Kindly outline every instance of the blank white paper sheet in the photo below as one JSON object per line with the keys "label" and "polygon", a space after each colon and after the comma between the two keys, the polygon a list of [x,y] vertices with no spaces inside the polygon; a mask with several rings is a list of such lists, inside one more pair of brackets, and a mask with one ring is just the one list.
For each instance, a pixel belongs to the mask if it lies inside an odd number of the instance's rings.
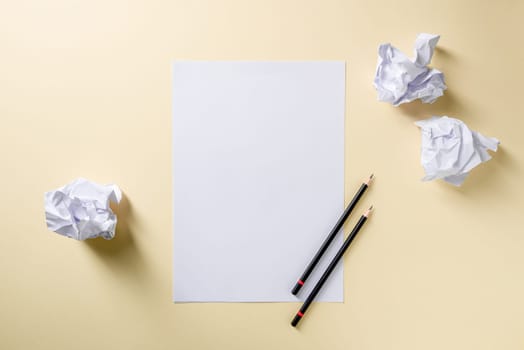
{"label": "blank white paper sheet", "polygon": [[[173,302],[288,302],[304,300],[342,243],[342,231],[296,298],[290,291],[344,209],[344,146],[345,62],[227,62],[181,61],[173,64],[173,223],[174,227]],[[340,263],[316,300],[338,302],[343,301],[343,271]]]}

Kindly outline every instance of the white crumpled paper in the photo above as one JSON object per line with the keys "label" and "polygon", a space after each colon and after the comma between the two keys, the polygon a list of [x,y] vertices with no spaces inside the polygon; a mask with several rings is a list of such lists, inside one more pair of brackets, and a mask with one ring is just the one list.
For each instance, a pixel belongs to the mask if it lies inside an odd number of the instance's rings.
{"label": "white crumpled paper", "polygon": [[434,117],[425,120],[417,121],[415,124],[421,128],[422,136],[421,163],[424,168],[426,175],[422,181],[427,181],[437,179],[441,179],[456,186],[460,186],[472,169],[483,162],[487,161],[492,158],[486,150],[496,151],[500,142],[495,138],[486,137],[479,133],[471,130],[461,121],[457,119],[445,116],[439,117]]}
{"label": "white crumpled paper", "polygon": [[430,63],[436,44],[441,36],[423,33],[418,35],[415,44],[415,56],[412,61],[400,51],[388,43],[380,45],[378,51],[378,62],[374,81],[374,85],[378,93],[378,100],[390,103],[395,106],[412,101],[416,99],[420,99],[425,103],[433,103],[438,97],[442,96],[446,87],[443,73],[435,69],[425,67]]}
{"label": "white crumpled paper", "polygon": [[120,189],[115,185],[102,185],[80,178],[58,189],[45,193],[45,210],[47,226],[50,230],[65,236],[79,240],[84,240],[92,238],[101,237],[108,240],[114,237],[116,228],[117,218],[110,208],[110,201],[119,203],[122,197]]}

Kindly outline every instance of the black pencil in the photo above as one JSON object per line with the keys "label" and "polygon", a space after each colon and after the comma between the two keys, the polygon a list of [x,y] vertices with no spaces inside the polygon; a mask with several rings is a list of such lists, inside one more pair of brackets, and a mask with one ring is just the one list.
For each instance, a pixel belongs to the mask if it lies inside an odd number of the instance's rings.
{"label": "black pencil", "polygon": [[342,227],[344,223],[356,205],[359,200],[366,190],[373,179],[374,175],[372,174],[361,186],[349,204],[346,208],[337,222],[305,270],[300,278],[299,278],[291,292],[294,296],[298,293],[307,279],[314,269],[323,255]]}
{"label": "black pencil", "polygon": [[293,319],[291,323],[292,327],[296,327],[299,322],[302,318],[310,305],[336,266],[343,256],[345,252],[359,231],[366,221],[369,215],[373,208],[372,205],[361,217],[331,262],[328,266],[323,274]]}

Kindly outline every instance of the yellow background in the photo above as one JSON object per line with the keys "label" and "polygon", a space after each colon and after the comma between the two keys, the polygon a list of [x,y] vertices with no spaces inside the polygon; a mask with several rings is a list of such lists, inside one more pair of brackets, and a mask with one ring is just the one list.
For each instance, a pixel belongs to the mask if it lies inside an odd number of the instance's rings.
{"label": "yellow background", "polygon": [[[0,0],[0,148],[1,161],[0,236],[0,349],[425,349],[524,349],[524,185],[523,33],[524,1],[397,0],[393,1],[321,0],[156,1]],[[346,200],[351,198],[361,179],[374,172],[378,178],[357,209],[374,203],[377,211],[353,246],[345,260],[345,304],[315,304],[297,330],[288,325],[299,304],[172,304],[171,299],[171,67],[173,59],[236,60],[347,60],[346,161]],[[81,176],[102,183],[114,182],[122,187],[127,199],[120,207],[117,239],[76,242],[46,230],[42,194]],[[501,147],[492,160],[474,170],[461,189],[441,182],[422,183],[423,170],[419,162],[420,131],[412,124],[417,119],[444,114],[460,118],[473,129],[502,140]],[[410,55],[417,32],[442,34],[432,65],[444,71],[449,89],[433,106],[417,102],[397,108],[376,101],[376,93],[372,85],[378,45],[388,41]]]}

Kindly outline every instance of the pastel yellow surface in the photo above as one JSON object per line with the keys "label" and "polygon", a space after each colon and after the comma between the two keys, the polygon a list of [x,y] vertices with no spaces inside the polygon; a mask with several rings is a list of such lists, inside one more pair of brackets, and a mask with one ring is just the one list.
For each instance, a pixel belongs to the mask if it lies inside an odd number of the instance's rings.
{"label": "pastel yellow surface", "polygon": [[[299,0],[227,1],[156,1],[2,0],[0,8],[0,151],[1,172],[0,225],[0,349],[23,349],[416,349],[524,349],[524,332],[524,111],[523,94],[524,70],[524,1],[414,1]],[[358,207],[358,213],[372,202],[377,210],[345,258],[345,304],[315,304],[297,330],[288,325],[299,304],[172,304],[171,299],[172,222],[171,217],[171,62],[175,59],[232,60],[347,60],[346,169],[346,199],[350,199],[362,178],[374,172],[378,179]],[[120,221],[115,241],[76,242],[46,230],[43,208],[43,193],[79,177],[120,184],[128,200],[118,210]],[[502,140],[501,148],[489,162],[474,170],[460,189],[441,182],[422,183],[423,170],[419,163],[420,132],[412,123],[433,114],[459,117],[475,130]],[[449,89],[434,105],[415,103],[397,108],[376,101],[376,93],[372,85],[378,45],[388,41],[409,54],[418,31],[442,34],[432,65],[444,72]]]}

